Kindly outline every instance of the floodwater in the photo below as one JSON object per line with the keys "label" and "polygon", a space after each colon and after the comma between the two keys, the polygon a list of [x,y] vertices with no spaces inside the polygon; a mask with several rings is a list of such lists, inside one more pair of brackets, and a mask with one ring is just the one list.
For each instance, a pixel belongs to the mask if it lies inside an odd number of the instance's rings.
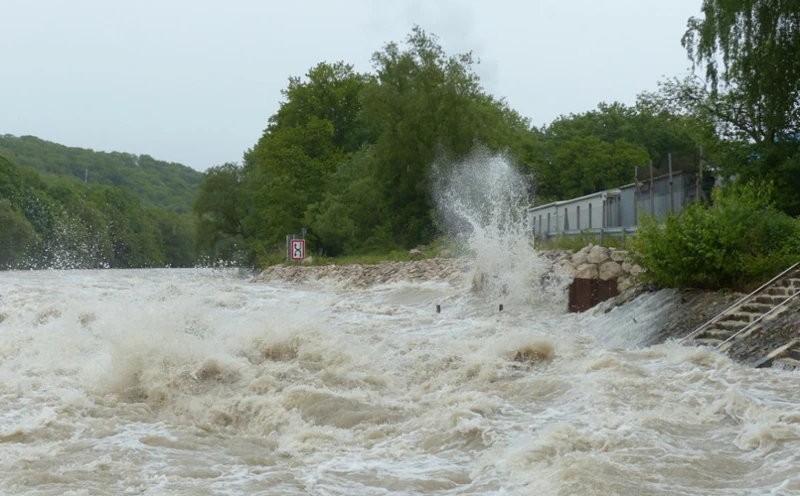
{"label": "floodwater", "polygon": [[555,303],[510,302],[499,313],[496,298],[470,292],[469,285],[403,284],[359,290],[322,282],[302,287],[251,283],[232,271],[174,270],[0,272],[0,494],[293,495],[768,495],[800,494],[800,374],[743,367],[714,352],[670,343],[643,349],[636,344],[663,319],[664,295],[650,295],[608,313],[564,314]]}

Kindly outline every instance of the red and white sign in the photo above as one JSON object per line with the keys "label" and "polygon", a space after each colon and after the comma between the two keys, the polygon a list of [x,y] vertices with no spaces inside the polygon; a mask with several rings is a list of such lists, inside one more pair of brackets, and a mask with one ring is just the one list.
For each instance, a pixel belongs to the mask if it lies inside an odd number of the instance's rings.
{"label": "red and white sign", "polygon": [[290,260],[295,261],[300,261],[304,260],[305,256],[306,241],[303,239],[294,239],[290,241]]}

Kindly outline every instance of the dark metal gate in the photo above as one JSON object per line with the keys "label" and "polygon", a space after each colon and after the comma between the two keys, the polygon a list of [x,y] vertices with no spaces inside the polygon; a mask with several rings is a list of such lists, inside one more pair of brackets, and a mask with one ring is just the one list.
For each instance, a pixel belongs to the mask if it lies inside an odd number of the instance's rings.
{"label": "dark metal gate", "polygon": [[616,279],[606,281],[594,279],[583,279],[575,278],[569,288],[569,312],[582,312],[591,308],[597,304],[618,295],[617,283]]}

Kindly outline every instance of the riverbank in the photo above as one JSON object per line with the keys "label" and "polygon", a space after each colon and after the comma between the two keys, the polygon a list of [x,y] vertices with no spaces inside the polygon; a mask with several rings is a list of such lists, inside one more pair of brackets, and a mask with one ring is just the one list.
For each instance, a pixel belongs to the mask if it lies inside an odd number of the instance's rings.
{"label": "riverbank", "polygon": [[254,282],[277,282],[304,283],[323,280],[350,287],[364,288],[375,285],[407,281],[416,282],[437,281],[458,284],[463,279],[462,275],[470,269],[470,261],[466,258],[431,258],[422,260],[394,261],[371,264],[325,265],[274,265],[265,269],[254,278]]}

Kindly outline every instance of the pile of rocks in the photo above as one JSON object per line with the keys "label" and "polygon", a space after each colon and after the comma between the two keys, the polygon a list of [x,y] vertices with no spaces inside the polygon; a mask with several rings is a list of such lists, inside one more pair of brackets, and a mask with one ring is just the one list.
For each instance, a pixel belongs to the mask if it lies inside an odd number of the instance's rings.
{"label": "pile of rocks", "polygon": [[254,278],[254,282],[272,282],[277,281],[297,283],[325,280],[336,282],[346,286],[363,288],[379,284],[385,284],[403,281],[444,281],[456,285],[464,280],[463,274],[469,270],[469,263],[464,259],[435,258],[423,260],[388,262],[371,265],[362,265],[358,264],[344,265],[296,266],[277,265],[269,267]]}
{"label": "pile of rocks", "polygon": [[557,255],[554,262],[576,278],[607,280],[617,280],[618,290],[621,293],[635,284],[643,269],[630,261],[631,257],[629,252],[625,250],[611,249],[590,244],[576,253],[562,252]]}

